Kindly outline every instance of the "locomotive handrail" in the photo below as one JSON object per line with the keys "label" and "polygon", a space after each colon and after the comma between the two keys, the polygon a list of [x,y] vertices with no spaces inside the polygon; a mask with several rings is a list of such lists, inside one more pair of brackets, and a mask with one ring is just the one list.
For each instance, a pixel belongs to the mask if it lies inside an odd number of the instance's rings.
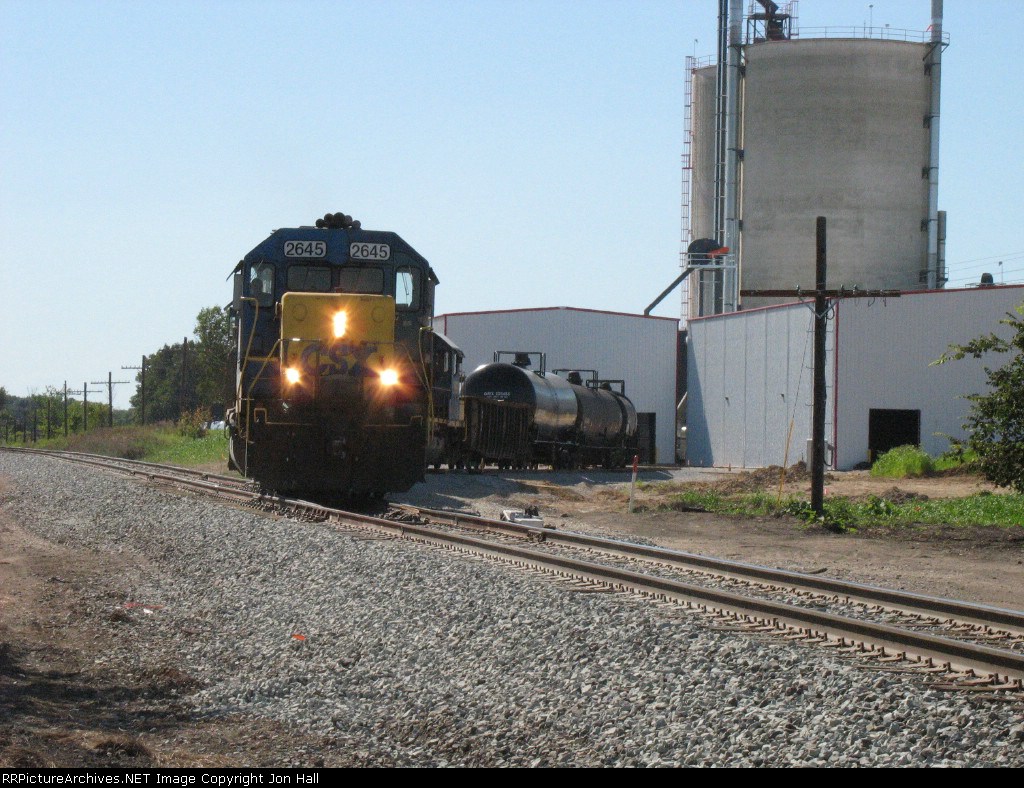
{"label": "locomotive handrail", "polygon": [[[245,352],[242,359],[242,370],[249,363],[250,353],[258,322],[259,312],[260,305],[258,299],[248,296],[241,296],[239,301],[250,301],[254,303],[255,307],[255,313],[253,318],[252,325],[247,343]],[[242,399],[242,376],[239,376],[236,388],[236,399]]]}

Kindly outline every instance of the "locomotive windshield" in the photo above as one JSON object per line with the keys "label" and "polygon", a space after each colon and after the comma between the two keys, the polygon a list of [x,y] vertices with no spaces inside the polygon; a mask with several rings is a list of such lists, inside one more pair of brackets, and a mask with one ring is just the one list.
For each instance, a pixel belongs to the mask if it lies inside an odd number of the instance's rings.
{"label": "locomotive windshield", "polygon": [[288,291],[327,292],[331,290],[331,269],[327,267],[299,265],[288,267]]}
{"label": "locomotive windshield", "polygon": [[379,268],[357,268],[347,267],[339,270],[338,283],[337,289],[339,292],[361,294],[384,294],[384,271]]}

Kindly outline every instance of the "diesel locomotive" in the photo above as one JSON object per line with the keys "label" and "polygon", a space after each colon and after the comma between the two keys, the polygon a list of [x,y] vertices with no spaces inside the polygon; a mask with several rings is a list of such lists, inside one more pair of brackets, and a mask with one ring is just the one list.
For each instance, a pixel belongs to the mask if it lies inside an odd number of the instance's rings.
{"label": "diesel locomotive", "polygon": [[[555,468],[574,468],[599,465],[608,468],[622,468],[636,450],[637,411],[625,393],[623,380],[601,380],[595,370],[546,370],[546,354],[500,351],[495,353],[493,363],[482,365],[465,378],[461,393],[464,422],[464,454],[471,466],[493,463],[503,467],[523,467],[548,464]],[[512,356],[512,363],[501,362],[502,356]],[[539,359],[538,367],[533,367],[533,359]]]}
{"label": "diesel locomotive", "polygon": [[349,216],[337,212],[317,220],[315,225],[276,230],[243,258],[235,268],[232,311],[238,336],[234,402],[228,411],[229,465],[273,491],[292,494],[305,492],[350,497],[374,497],[406,490],[423,478],[428,446],[445,440],[433,433],[448,428],[448,402],[458,373],[456,349],[431,330],[437,277],[427,261],[394,232],[367,230]]}

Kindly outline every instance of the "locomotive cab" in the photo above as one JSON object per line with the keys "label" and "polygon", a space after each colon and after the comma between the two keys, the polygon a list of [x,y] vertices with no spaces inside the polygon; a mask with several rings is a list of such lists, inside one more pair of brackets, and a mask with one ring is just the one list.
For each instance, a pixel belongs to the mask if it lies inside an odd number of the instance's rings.
{"label": "locomotive cab", "polygon": [[276,492],[304,492],[360,497],[405,490],[423,478],[428,414],[425,362],[419,346],[421,330],[430,324],[436,278],[428,263],[395,233],[364,230],[349,217],[333,214],[330,221],[318,220],[318,226],[278,230],[246,256],[236,269],[235,306],[238,346],[235,403],[229,414],[230,463],[238,469]]}

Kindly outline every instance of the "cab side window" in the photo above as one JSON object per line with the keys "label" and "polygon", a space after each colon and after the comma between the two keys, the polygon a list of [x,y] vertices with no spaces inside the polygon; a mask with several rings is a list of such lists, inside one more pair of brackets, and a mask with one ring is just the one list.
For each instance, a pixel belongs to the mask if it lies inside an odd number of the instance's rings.
{"label": "cab side window", "polygon": [[261,307],[274,305],[274,288],[275,270],[273,264],[262,262],[251,266],[248,287],[248,294],[257,300]]}
{"label": "cab side window", "polygon": [[396,269],[395,298],[397,309],[411,311],[419,308],[421,299],[421,272],[419,268],[408,266],[401,266]]}

